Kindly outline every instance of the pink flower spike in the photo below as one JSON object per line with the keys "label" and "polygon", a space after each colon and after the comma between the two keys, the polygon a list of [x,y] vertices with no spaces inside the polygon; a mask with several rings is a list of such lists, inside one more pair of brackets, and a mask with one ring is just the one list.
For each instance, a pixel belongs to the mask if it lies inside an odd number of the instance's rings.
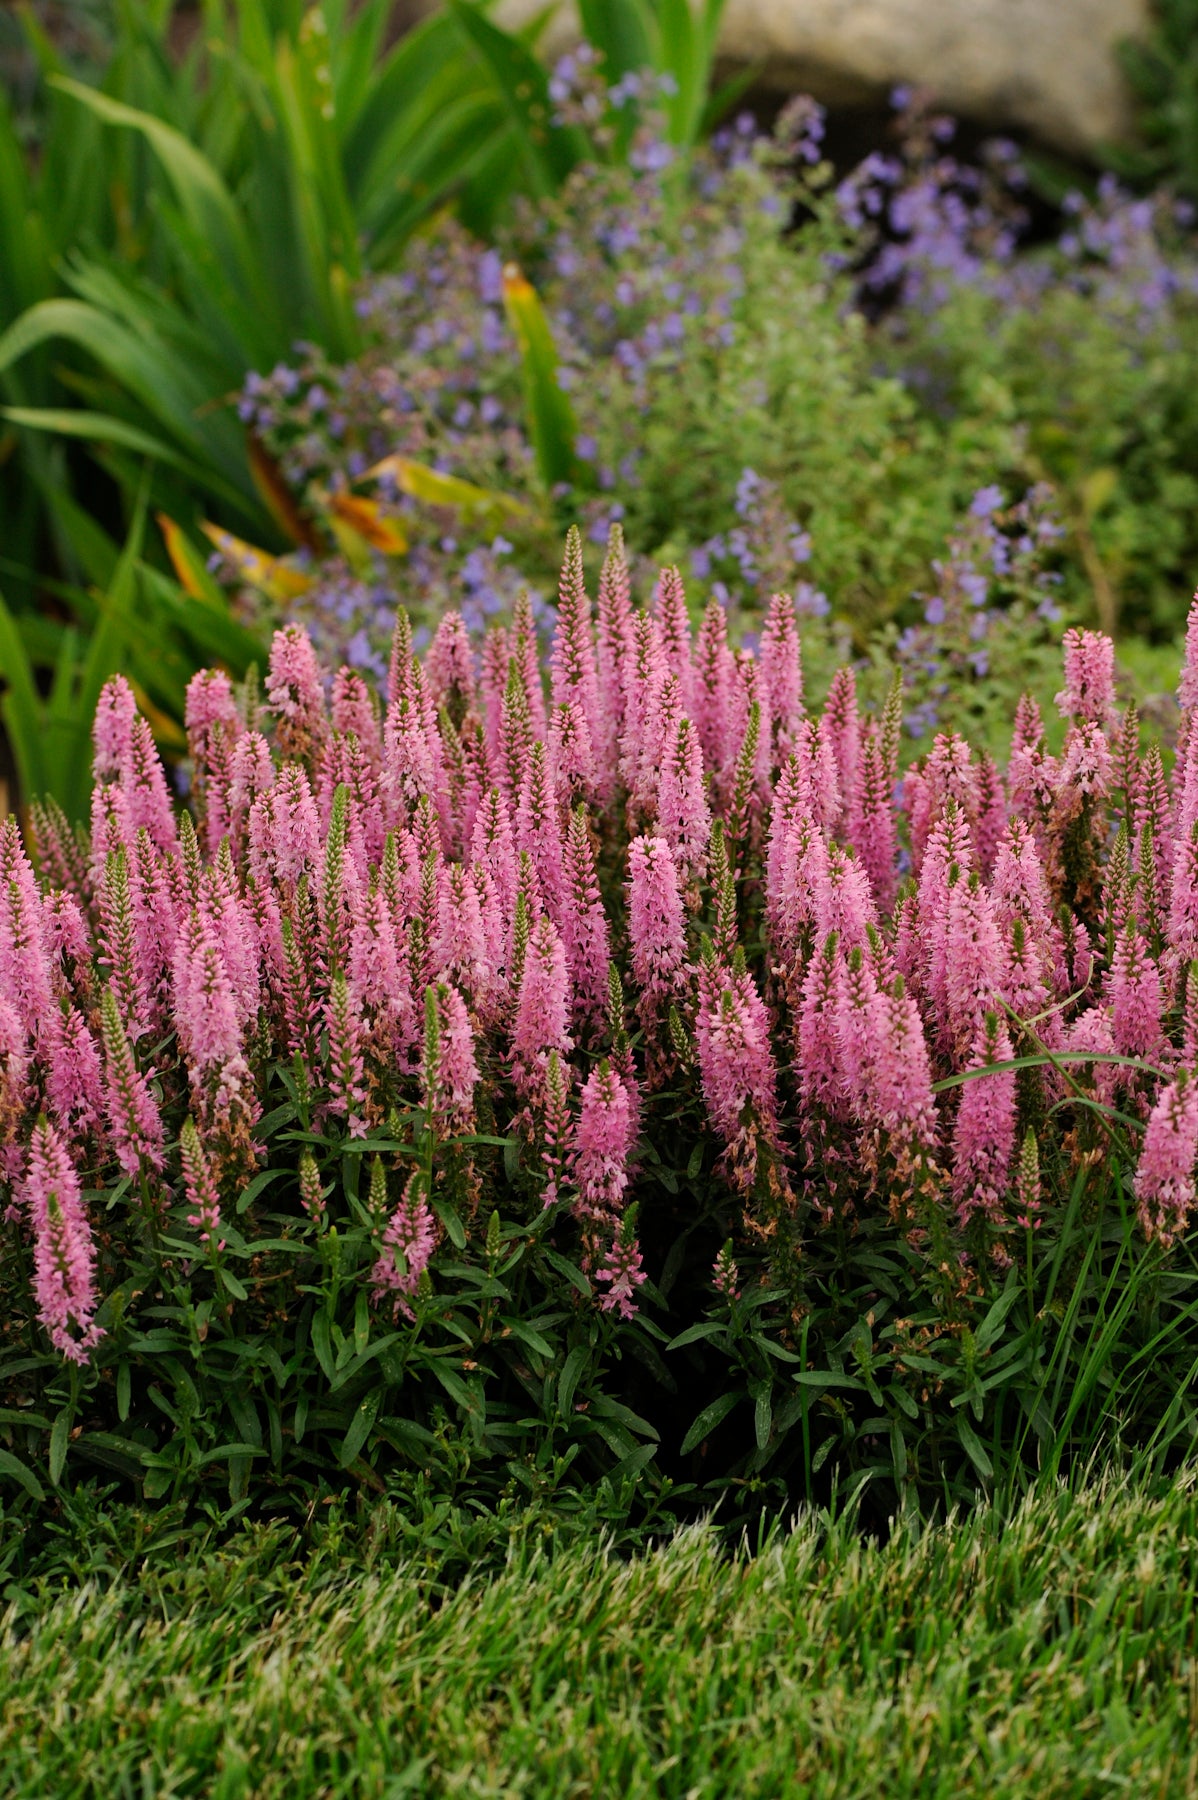
{"label": "pink flower spike", "polygon": [[637,1314],[636,1292],[646,1279],[642,1266],[642,1257],[636,1237],[625,1238],[622,1234],[613,1241],[603,1261],[595,1272],[595,1281],[606,1285],[607,1291],[600,1296],[599,1309],[604,1312],[617,1311],[624,1320],[632,1319]]}
{"label": "pink flower spike", "polygon": [[687,953],[682,902],[676,865],[665,840],[659,837],[638,837],[629,845],[629,925],[632,973],[640,991],[636,1008],[647,1037],[653,1038],[666,1016],[671,1001],[680,998],[687,988]]}
{"label": "pink flower spike", "polygon": [[850,837],[871,890],[877,913],[888,915],[893,909],[896,886],[896,826],[892,797],[892,786],[880,743],[872,734],[863,745],[850,815]]}
{"label": "pink flower spike", "polygon": [[918,1148],[931,1151],[937,1143],[938,1125],[927,1042],[918,1008],[900,975],[871,1002],[875,1031],[873,1067],[873,1111],[880,1124],[896,1144],[910,1152]]}
{"label": "pink flower spike", "polygon": [[705,868],[711,832],[711,815],[705,786],[702,754],[696,728],[690,718],[683,716],[677,720],[671,739],[664,747],[657,806],[657,831],[669,844],[677,864],[681,881],[686,885],[696,882]]}
{"label": "pink flower spike", "polygon": [[592,747],[601,734],[597,673],[592,628],[591,603],[586,591],[581,536],[576,526],[571,526],[566,538],[565,557],[560,577],[558,614],[551,658],[552,696],[555,707],[575,701],[585,724],[588,744]]}
{"label": "pink flower spike", "polygon": [[26,1170],[19,1192],[19,1204],[29,1220],[34,1246],[34,1288],[39,1317],[55,1348],[74,1363],[86,1364],[88,1352],[104,1333],[93,1323],[97,1302],[94,1285],[95,1247],[80,1191],[79,1179],[68,1152],[56,1129],[43,1118],[34,1126]]}
{"label": "pink flower spike", "polygon": [[831,834],[838,828],[846,796],[842,792],[831,725],[825,713],[816,727],[808,720],[801,723],[798,734],[800,753],[806,763],[813,816],[824,833]]}
{"label": "pink flower spike", "polygon": [[656,753],[659,748],[662,692],[669,678],[659,626],[655,620],[639,612],[633,619],[632,650],[625,669],[625,711],[624,730],[620,745],[620,775],[625,786],[641,807],[656,796]]}
{"label": "pink flower spike", "polygon": [[866,944],[868,927],[877,923],[877,912],[868,880],[861,866],[838,844],[832,844],[814,884],[815,927],[818,938],[823,939],[831,931],[837,932],[844,951]]}
{"label": "pink flower spike", "polygon": [[727,641],[727,618],[723,607],[713,599],[706,609],[697,639],[692,685],[692,712],[698,732],[706,770],[715,776],[722,774],[736,753],[739,742],[735,737],[735,662]]}
{"label": "pink flower spike", "polygon": [[104,684],[97,705],[92,731],[94,749],[93,774],[97,783],[120,778],[131,762],[133,729],[137,714],[136,702],[131,688],[124,676],[116,675]]}
{"label": "pink flower spike", "polygon": [[425,1195],[423,1171],[414,1170],[408,1180],[403,1198],[394,1211],[383,1235],[381,1252],[371,1274],[371,1282],[378,1300],[391,1295],[396,1313],[411,1319],[413,1315],[407,1300],[416,1292],[421,1277],[429,1265],[436,1242],[436,1227]]}
{"label": "pink flower spike", "polygon": [[931,832],[920,871],[917,910],[917,942],[920,961],[918,971],[908,970],[909,976],[918,973],[921,991],[926,993],[934,1020],[945,1033],[948,1027],[949,905],[953,886],[968,878],[972,862],[972,847],[967,825],[955,802],[950,804]]}
{"label": "pink flower spike", "polygon": [[532,857],[546,906],[556,925],[561,928],[566,905],[562,837],[557,791],[545,744],[539,742],[533,745],[524,780],[519,794],[513,829],[514,846],[517,855],[526,852]]}
{"label": "pink flower spike", "polygon": [[500,721],[504,697],[507,686],[512,655],[508,632],[503,626],[493,626],[486,634],[483,642],[479,690],[483,717],[484,739],[488,764],[494,778],[498,772]]}
{"label": "pink flower spike", "polygon": [[609,531],[607,552],[600,576],[597,607],[597,681],[600,723],[594,746],[598,767],[601,800],[610,801],[616,784],[618,746],[624,719],[625,693],[625,667],[632,646],[632,620],[629,577],[620,525],[614,522]]}
{"label": "pink flower spike", "polygon": [[65,1009],[53,1008],[48,1018],[45,1043],[45,1090],[47,1103],[58,1127],[68,1137],[95,1129],[102,1121],[104,1109],[103,1080],[99,1052],[83,1017],[74,1006]]}
{"label": "pink flower spike", "polygon": [[365,680],[357,671],[344,666],[338,670],[333,683],[331,707],[333,729],[343,736],[353,735],[357,740],[368,767],[377,779],[382,763],[382,735],[377,712]]}
{"label": "pink flower spike", "polygon": [[530,598],[526,590],[520,590],[513,606],[510,636],[510,657],[514,660],[527,705],[527,712],[533,739],[544,739],[547,734],[547,717],[536,629]]}
{"label": "pink flower spike", "polygon": [[217,937],[208,918],[195,910],[183,926],[176,946],[173,975],[175,1015],[180,1045],[192,1071],[199,1076],[216,1069],[242,1053],[242,1040],[234,991]]}
{"label": "pink flower spike", "polygon": [[474,655],[465,623],[460,612],[453,610],[443,615],[425,657],[425,674],[431,701],[435,709],[445,706],[456,721],[473,708],[475,700]]}
{"label": "pink flower spike", "polygon": [[321,674],[308,634],[299,625],[288,625],[275,632],[272,642],[265,686],[271,709],[275,712],[277,740],[283,756],[302,761],[313,760],[323,744],[328,728]]}
{"label": "pink flower spike", "polygon": [[158,1171],[163,1165],[164,1132],[160,1115],[147,1081],[138,1068],[111,989],[105,987],[102,1006],[102,1020],[105,1057],[105,1109],[114,1150],[124,1172],[134,1181],[146,1169]]}
{"label": "pink flower spike", "polygon": [[598,1222],[616,1218],[623,1212],[628,1180],[627,1165],[631,1147],[631,1115],[627,1090],[606,1059],[590,1072],[582,1091],[581,1110],[575,1134],[573,1178],[578,1194],[578,1211],[581,1217]]}
{"label": "pink flower spike", "polygon": [[769,1040],[768,1016],[750,975],[733,975],[726,985],[713,970],[702,983],[695,1035],[704,1099],[711,1122],[725,1143],[724,1168],[733,1187],[747,1198],[754,1195],[762,1172],[773,1200],[792,1199],[785,1172],[778,1118],[775,1063]]}
{"label": "pink flower spike", "polygon": [[1195,1164],[1198,1159],[1198,1081],[1192,1071],[1183,1070],[1163,1089],[1149,1117],[1134,1183],[1140,1221],[1146,1237],[1168,1247],[1183,1232],[1195,1204]]}
{"label": "pink flower spike", "polygon": [[441,1131],[449,1135],[460,1135],[475,1128],[474,1096],[480,1077],[476,1058],[474,1033],[464,999],[455,987],[451,985],[440,988],[437,1000],[440,1042],[434,1109]]}
{"label": "pink flower spike", "polygon": [[453,864],[443,871],[438,887],[438,917],[433,959],[438,979],[456,983],[478,1012],[489,1013],[500,981],[500,967],[492,958],[478,890],[469,870],[460,864]]}
{"label": "pink flower spike", "polygon": [[543,1085],[549,1054],[556,1049],[564,1057],[574,1045],[569,1032],[570,1004],[570,985],[563,942],[547,913],[539,918],[527,945],[512,1034],[513,1067],[517,1086],[526,1096],[539,1090]]}
{"label": "pink flower spike", "polygon": [[678,567],[662,569],[656,586],[654,598],[654,614],[660,628],[666,670],[677,678],[680,705],[684,712],[689,712],[691,703],[691,682],[692,676],[690,623],[683,583]]}
{"label": "pink flower spike", "polygon": [[448,812],[448,790],[441,739],[423,680],[420,663],[412,661],[404,694],[389,704],[384,729],[384,767],[381,785],[389,824],[409,824],[420,800],[426,796],[435,802],[439,816]]}
{"label": "pink flower spike", "polygon": [[946,1025],[959,1057],[972,1042],[987,1011],[994,1006],[1006,974],[1003,942],[995,921],[991,900],[976,873],[961,876],[950,890],[946,941],[945,993],[947,1005]]}
{"label": "pink flower spike", "polygon": [[993,871],[999,844],[1003,837],[1007,822],[1007,805],[1001,776],[992,757],[984,753],[980,759],[977,781],[978,812],[974,834],[980,872],[985,880],[989,881]]}
{"label": "pink flower spike", "polygon": [[1183,710],[1188,711],[1198,704],[1198,594],[1195,594],[1188,613],[1185,652],[1178,694],[1179,704]]}
{"label": "pink flower spike", "polygon": [[[165,773],[147,722],[138,714],[131,689],[122,676],[112,677],[101,693],[94,730],[96,782],[102,787],[106,781],[119,790],[118,808],[125,836],[130,839],[144,826],[156,848],[167,853],[177,846],[177,830]],[[96,798],[93,794],[93,819],[96,815]],[[101,861],[109,845],[100,850]]]}
{"label": "pink flower spike", "polygon": [[180,1136],[180,1157],[184,1180],[185,1197],[189,1208],[187,1223],[198,1230],[202,1247],[207,1251],[217,1252],[224,1247],[220,1238],[221,1220],[219,1191],[214,1173],[201,1141],[193,1118],[189,1115],[185,1121]]}
{"label": "pink flower spike", "polygon": [[229,828],[232,834],[235,854],[240,855],[244,847],[249,813],[254,801],[274,785],[276,771],[266,739],[259,732],[245,732],[236,740],[229,762],[229,773],[226,795]]}
{"label": "pink flower spike", "polygon": [[858,718],[855,674],[851,666],[842,666],[835,671],[828,693],[823,716],[823,720],[835,755],[839,789],[842,796],[850,796],[854,789],[857,763],[859,722]]}
{"label": "pink flower spike", "polygon": [[1065,688],[1054,698],[1062,716],[1072,718],[1077,724],[1090,723],[1098,726],[1105,732],[1112,727],[1115,718],[1114,645],[1111,638],[1102,633],[1071,628],[1064,633],[1063,646],[1065,670]]}
{"label": "pink flower spike", "polygon": [[563,920],[562,933],[567,956],[576,1013],[580,1021],[600,1026],[607,1011],[610,961],[610,933],[599,887],[586,810],[580,804],[571,816],[566,839],[564,876],[568,894]]}
{"label": "pink flower spike", "polygon": [[835,1033],[840,1075],[854,1110],[859,1117],[868,1117],[872,1107],[874,1093],[873,1070],[875,1047],[873,1003],[877,993],[877,983],[871,966],[859,947],[853,949],[846,962],[840,964],[835,1019]]}
{"label": "pink flower spike", "polygon": [[1148,947],[1132,920],[1127,926],[1116,947],[1108,981],[1114,1044],[1119,1054],[1134,1057],[1151,1058],[1160,1054],[1165,1043],[1162,1025],[1163,998],[1159,971],[1149,955]]}
{"label": "pink flower spike", "polygon": [[808,1121],[833,1119],[842,1120],[847,1117],[847,1097],[842,1073],[838,1024],[841,1001],[841,960],[837,937],[832,933],[826,938],[806,969],[794,1023],[795,1074],[797,1078],[801,1113]]}
{"label": "pink flower spike", "polygon": [[1198,821],[1185,839],[1176,844],[1168,927],[1169,944],[1174,958],[1182,966],[1198,956]]}
{"label": "pink flower spike", "polygon": [[514,913],[517,885],[517,863],[509,810],[502,791],[494,786],[484,797],[477,813],[472,836],[471,851],[472,860],[487,870],[493,883],[502,911],[505,928],[510,926]]}
{"label": "pink flower spike", "polygon": [[194,676],[188,685],[185,706],[185,722],[193,770],[191,791],[209,854],[214,854],[225,831],[229,829],[229,785],[233,750],[245,728],[234,701],[231,681],[223,671],[205,670]]}
{"label": "pink flower spike", "polygon": [[343,973],[339,972],[334,975],[324,1009],[328,1040],[328,1078],[331,1112],[345,1119],[350,1137],[365,1137],[368,1131],[367,1100],[363,1051],[364,1033],[360,1012]]}
{"label": "pink flower spike", "polygon": [[34,1034],[52,1005],[52,972],[45,940],[45,919],[35,876],[25,854],[16,819],[10,814],[0,826],[0,995],[12,1004],[28,1032]]}
{"label": "pink flower spike", "polygon": [[795,746],[797,732],[803,713],[803,678],[800,641],[794,604],[791,596],[780,592],[772,597],[766,622],[761,635],[759,656],[767,738],[771,751],[772,766],[781,767]]}
{"label": "pink flower spike", "polygon": [[510,664],[507,684],[501,702],[497,745],[494,760],[494,772],[510,805],[515,806],[524,783],[534,741],[544,741],[536,737],[525,689],[514,657]]}
{"label": "pink flower spike", "polygon": [[[964,1083],[953,1136],[953,1192],[962,1224],[979,1214],[994,1223],[1002,1217],[1016,1135],[1015,1072],[1009,1071],[978,1076]],[[973,1048],[972,1070],[1014,1059],[1007,1028],[992,1013],[980,1024]]]}
{"label": "pink flower spike", "polygon": [[572,701],[561,705],[554,704],[549,727],[548,754],[555,781],[568,805],[594,797],[597,790],[596,760],[588,726],[578,703]]}

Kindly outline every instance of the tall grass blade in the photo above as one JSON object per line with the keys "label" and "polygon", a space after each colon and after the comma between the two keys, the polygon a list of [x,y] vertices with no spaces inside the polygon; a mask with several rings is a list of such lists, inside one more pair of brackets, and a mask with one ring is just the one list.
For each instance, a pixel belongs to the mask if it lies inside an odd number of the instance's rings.
{"label": "tall grass blade", "polygon": [[550,495],[558,485],[573,482],[576,464],[574,447],[577,433],[573,410],[559,379],[560,364],[548,320],[534,288],[514,263],[504,269],[503,286],[505,310],[519,348],[523,374],[527,422],[543,484]]}

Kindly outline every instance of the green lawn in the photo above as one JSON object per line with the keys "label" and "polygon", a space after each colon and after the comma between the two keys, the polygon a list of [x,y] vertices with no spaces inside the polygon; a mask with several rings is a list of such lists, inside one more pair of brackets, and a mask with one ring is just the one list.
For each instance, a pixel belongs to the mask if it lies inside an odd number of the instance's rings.
{"label": "green lawn", "polygon": [[8,1614],[0,1647],[0,1790],[6,1797],[129,1796],[588,1796],[902,1796],[1087,1795],[1180,1796],[1198,1793],[1198,1483],[1192,1478],[1154,1496],[1105,1483],[1076,1498],[1060,1491],[1028,1501],[1006,1525],[984,1509],[963,1524],[899,1532],[885,1549],[858,1539],[848,1525],[809,1521],[756,1556],[726,1556],[714,1530],[690,1528],[663,1549],[626,1562],[584,1543],[548,1556],[522,1540],[500,1572],[450,1588],[410,1562],[332,1541],[303,1561],[289,1560],[276,1533],[249,1532],[225,1552],[176,1555],[108,1586],[43,1595],[32,1609]]}

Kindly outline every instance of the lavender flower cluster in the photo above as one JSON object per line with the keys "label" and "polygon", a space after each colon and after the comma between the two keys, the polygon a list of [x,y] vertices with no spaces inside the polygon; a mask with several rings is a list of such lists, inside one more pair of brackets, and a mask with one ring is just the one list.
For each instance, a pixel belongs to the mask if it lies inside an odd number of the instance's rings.
{"label": "lavender flower cluster", "polygon": [[976,289],[1015,311],[1037,305],[1049,291],[1063,287],[1091,300],[1098,309],[1144,331],[1166,326],[1173,302],[1198,293],[1198,273],[1192,255],[1179,254],[1181,234],[1193,224],[1193,208],[1163,193],[1141,199],[1126,192],[1112,175],[1102,176],[1093,199],[1074,189],[1063,198],[1064,225],[1049,255],[1019,254],[1029,234],[1028,180],[1017,146],[1003,138],[984,142],[977,165],[952,154],[956,122],[935,110],[926,91],[900,88],[893,94],[898,142],[894,153],[872,152],[838,185],[836,196],[841,215],[855,236],[853,248],[837,255],[837,265],[853,271],[863,305],[873,311],[880,296],[896,307],[934,312],[961,289]]}
{"label": "lavender flower cluster", "polygon": [[[287,1230],[323,1240],[351,1202],[324,1184],[310,1145],[387,1137],[371,1168],[374,1257],[364,1288],[399,1321],[434,1306],[447,1199],[475,1232],[492,1208],[516,1218],[554,1208],[552,1231],[572,1238],[595,1304],[618,1319],[633,1315],[646,1275],[637,1222],[655,1190],[638,1176],[660,1118],[684,1108],[697,1142],[712,1141],[734,1241],[712,1270],[717,1294],[736,1290],[736,1261],[793,1282],[803,1238],[868,1211],[891,1219],[950,1302],[1047,1218],[1076,1175],[1122,1152],[1123,1120],[1145,1126],[1133,1187],[1144,1232],[1166,1248],[1185,1230],[1195,1203],[1198,1087],[1198,602],[1180,692],[1184,724],[1173,776],[1114,703],[1112,642],[1098,633],[1066,633],[1062,753],[1050,754],[1035,702],[1020,702],[1006,772],[947,733],[897,782],[902,677],[879,713],[861,711],[851,667],[839,670],[819,717],[805,707],[799,615],[787,594],[773,597],[757,651],[732,645],[718,601],[693,633],[679,571],[662,571],[647,610],[635,608],[619,530],[613,531],[593,607],[575,529],[568,539],[546,684],[527,601],[474,652],[461,615],[447,614],[422,658],[400,614],[381,704],[359,673],[343,666],[329,684],[305,632],[291,624],[274,637],[263,706],[216,670],[196,675],[188,692],[191,810],[176,812],[150,733],[123,678],[108,683],[97,710],[91,834],[83,844],[51,808],[33,807],[33,863],[12,817],[0,832],[0,1157],[12,1227],[29,1245],[37,1319],[63,1355],[83,1361],[96,1349],[100,1298],[124,1279],[123,1256],[185,1251],[219,1283],[227,1234],[260,1164],[267,1116],[282,1100],[313,1128],[299,1135]],[[496,1128],[524,1147],[518,1179],[486,1150]]]}

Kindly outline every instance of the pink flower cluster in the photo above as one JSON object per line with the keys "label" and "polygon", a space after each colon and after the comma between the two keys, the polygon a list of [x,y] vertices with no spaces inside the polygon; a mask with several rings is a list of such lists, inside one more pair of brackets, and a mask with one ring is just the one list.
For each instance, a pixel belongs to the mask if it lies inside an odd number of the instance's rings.
{"label": "pink flower cluster", "polygon": [[[1043,1178],[1095,1160],[1113,1109],[1147,1123],[1134,1190],[1146,1232],[1168,1244],[1192,1212],[1198,1128],[1198,734],[1186,709],[1172,778],[1115,702],[1112,646],[1096,633],[1067,634],[1063,747],[1052,753],[1033,700],[1019,705],[1007,774],[948,735],[899,779],[901,693],[864,712],[850,668],[838,672],[821,714],[806,709],[796,611],[785,595],[774,599],[757,655],[733,646],[716,603],[693,632],[680,579],[667,570],[646,610],[634,608],[617,531],[591,602],[577,531],[569,535],[548,683],[543,684],[531,615],[525,603],[475,651],[457,614],[446,615],[422,661],[400,615],[384,706],[349,669],[327,683],[301,630],[276,634],[261,709],[217,670],[195,676],[188,693],[192,810],[177,809],[128,683],[110,681],[97,710],[91,834],[84,847],[53,808],[32,806],[32,862],[13,819],[0,830],[0,1170],[33,1248],[38,1310],[54,1344],[77,1357],[95,1340],[96,1258],[81,1191],[119,1182],[148,1221],[179,1204],[203,1252],[221,1249],[221,1212],[252,1177],[281,1068],[324,1128],[359,1138],[418,1112],[439,1143],[469,1142],[480,1113],[524,1139],[522,1162],[575,1227],[601,1307],[629,1316],[645,1279],[633,1201],[654,1119],[690,1107],[694,1133],[708,1133],[743,1237],[769,1246],[867,1206],[882,1206],[914,1242],[1002,1256],[1002,1235],[1043,1215]],[[413,1178],[380,1228],[374,1286],[406,1306],[437,1247],[436,1165]],[[296,1192],[315,1230],[335,1211],[306,1152]],[[1182,697],[1198,695],[1194,625]],[[478,1207],[469,1149],[454,1164]]]}

